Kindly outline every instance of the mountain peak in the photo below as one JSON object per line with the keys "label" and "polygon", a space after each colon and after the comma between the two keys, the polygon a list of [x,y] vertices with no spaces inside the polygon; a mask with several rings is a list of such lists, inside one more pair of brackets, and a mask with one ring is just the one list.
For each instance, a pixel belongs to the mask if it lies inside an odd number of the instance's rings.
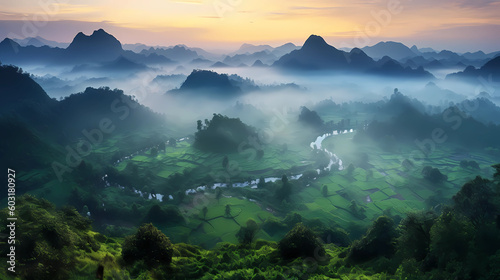
{"label": "mountain peak", "polygon": [[121,43],[113,36],[102,29],[97,29],[89,36],[88,36],[81,32],[77,34],[67,49],[68,52],[77,59],[86,60],[108,61],[117,58],[123,51]]}
{"label": "mountain peak", "polygon": [[94,31],[92,35],[99,34],[108,34],[108,35],[110,34],[106,32],[101,28],[99,29]]}
{"label": "mountain peak", "polygon": [[333,48],[333,46],[330,46],[321,36],[315,35],[310,35],[308,39],[305,42],[302,48],[305,49],[315,49],[326,48],[330,47]]}

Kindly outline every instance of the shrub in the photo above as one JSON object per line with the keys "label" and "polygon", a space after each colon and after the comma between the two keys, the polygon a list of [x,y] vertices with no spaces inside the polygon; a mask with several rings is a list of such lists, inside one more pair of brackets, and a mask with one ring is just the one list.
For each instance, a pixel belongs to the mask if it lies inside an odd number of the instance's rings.
{"label": "shrub", "polygon": [[396,232],[394,228],[394,222],[388,216],[380,216],[368,230],[365,236],[360,240],[355,241],[351,246],[348,256],[348,260],[356,262],[363,262],[381,256],[388,257],[392,256],[395,250],[394,238],[396,237]]}
{"label": "shrub", "polygon": [[150,223],[149,224],[145,224],[140,227],[135,235],[126,237],[122,249],[123,260],[129,265],[133,265],[137,261],[144,261],[144,262],[148,268],[154,268],[161,264],[171,264],[173,252],[173,247],[168,237]]}
{"label": "shrub", "polygon": [[239,242],[244,245],[248,245],[251,244],[259,228],[258,224],[252,219],[248,219],[246,223],[246,227],[244,226],[243,225],[237,233],[236,236],[237,237]]}
{"label": "shrub", "polygon": [[306,227],[302,223],[298,223],[292,230],[288,232],[284,238],[280,241],[278,247],[282,257],[285,259],[292,259],[300,257],[321,257],[325,255],[325,250],[323,246],[317,239],[313,231]]}

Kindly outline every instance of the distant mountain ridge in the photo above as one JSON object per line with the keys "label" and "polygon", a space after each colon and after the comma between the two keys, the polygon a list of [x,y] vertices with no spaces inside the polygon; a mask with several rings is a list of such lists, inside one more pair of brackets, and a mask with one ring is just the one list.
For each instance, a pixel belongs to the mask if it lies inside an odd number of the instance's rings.
{"label": "distant mountain ridge", "polygon": [[348,53],[338,50],[334,47],[327,44],[325,40],[321,37],[316,35],[311,35],[305,42],[301,48],[283,56],[272,65],[276,67],[304,70],[329,70],[338,69],[336,70],[344,69],[349,66],[348,58],[349,58]]}
{"label": "distant mountain ridge", "polygon": [[38,47],[32,45],[26,46],[22,46],[13,40],[7,38],[0,42],[0,62],[19,65],[34,63],[73,65],[84,63],[98,63],[111,62],[122,56],[137,63],[149,63],[153,64],[166,63],[171,63],[172,61],[163,56],[155,54],[143,55],[124,50],[119,40],[102,29],[94,31],[91,35],[86,35],[80,32],[76,35],[70,44],[66,49],[57,48],[53,48],[46,45]]}
{"label": "distant mountain ridge", "polygon": [[55,48],[67,48],[69,45],[69,43],[63,43],[55,41],[48,40],[39,36],[35,36],[37,37],[29,37],[22,39],[12,39],[20,45],[24,47],[27,46],[33,46],[38,47],[47,46]]}
{"label": "distant mountain ridge", "polygon": [[481,77],[486,81],[496,83],[500,82],[500,56],[498,56],[490,60],[481,67],[480,68],[476,68],[472,66],[468,66],[464,71],[450,74],[446,76],[446,79],[454,79],[463,80],[474,81],[479,83]]}
{"label": "distant mountain ridge", "polygon": [[398,42],[388,41],[386,42],[380,42],[375,45],[361,48],[366,54],[374,59],[379,59],[385,56],[388,56],[394,59],[399,60],[406,58],[410,58],[418,55],[409,48],[403,44]]}
{"label": "distant mountain ridge", "polygon": [[315,35],[311,35],[300,49],[283,56],[271,66],[281,69],[299,71],[311,71],[324,70],[333,71],[363,73],[375,75],[404,77],[413,78],[434,78],[433,75],[421,68],[413,69],[409,67],[404,67],[398,62],[388,57],[384,57],[381,61],[376,62],[359,48],[355,48],[348,52],[339,50],[328,44],[322,37]]}

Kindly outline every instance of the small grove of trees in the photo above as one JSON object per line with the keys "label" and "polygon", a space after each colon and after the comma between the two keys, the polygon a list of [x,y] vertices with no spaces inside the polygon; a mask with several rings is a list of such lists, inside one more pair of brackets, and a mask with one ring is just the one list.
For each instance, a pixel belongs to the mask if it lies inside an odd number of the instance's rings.
{"label": "small grove of trees", "polygon": [[319,130],[323,128],[324,122],[321,118],[317,113],[316,111],[312,111],[307,108],[307,107],[303,106],[302,108],[301,106],[301,112],[298,119],[300,123],[301,122],[307,125]]}
{"label": "small grove of trees", "polygon": [[288,200],[292,192],[292,185],[289,181],[287,176],[283,174],[282,179],[282,186],[276,190],[275,196],[279,201]]}
{"label": "small grove of trees", "polygon": [[460,167],[465,168],[480,169],[479,165],[476,161],[472,160],[468,161],[467,160],[464,160],[460,161]]}
{"label": "small grove of trees", "polygon": [[205,120],[205,126],[201,125],[201,121],[196,122],[198,130],[195,134],[195,140],[193,146],[199,149],[213,152],[230,153],[250,147],[254,147],[257,153],[258,158],[263,156],[263,151],[259,152],[261,150],[260,141],[256,132],[255,129],[245,124],[238,118],[231,118],[218,114],[214,114],[211,121]]}
{"label": "small grove of trees", "polygon": [[246,226],[241,226],[240,230],[236,233],[236,236],[239,242],[243,245],[250,245],[253,241],[259,229],[259,227],[257,223],[252,219],[248,219],[246,223]]}
{"label": "small grove of trees", "polygon": [[174,147],[176,147],[177,140],[175,138],[171,137],[172,138],[169,138],[168,142],[169,146]]}
{"label": "small grove of trees", "polygon": [[278,244],[278,248],[281,255],[284,259],[291,259],[299,257],[320,257],[325,258],[326,252],[322,244],[318,241],[314,232],[310,229],[305,226],[301,223],[297,223],[286,235]]}
{"label": "small grove of trees", "polygon": [[262,175],[259,179],[259,181],[257,185],[258,188],[265,188],[266,184],[265,179]]}
{"label": "small grove of trees", "polygon": [[152,149],[151,147],[150,153],[151,157],[155,157],[158,156],[158,148],[154,147]]}
{"label": "small grove of trees", "polygon": [[436,183],[442,182],[447,180],[448,178],[447,176],[441,173],[439,169],[431,167],[432,166],[425,166],[422,170],[422,174],[425,179],[431,182]]}
{"label": "small grove of trees", "polygon": [[154,268],[163,264],[168,265],[172,262],[173,246],[168,237],[150,223],[141,226],[136,233],[136,234],[126,237],[122,247],[122,257],[126,264],[131,265],[138,261],[143,261],[148,268]]}
{"label": "small grove of trees", "polygon": [[361,240],[355,240],[352,244],[348,254],[348,260],[356,263],[366,261],[380,256],[387,257],[391,257],[395,252],[395,245],[394,240],[397,236],[397,233],[394,227],[394,223],[392,219],[386,216],[380,216],[368,230]]}

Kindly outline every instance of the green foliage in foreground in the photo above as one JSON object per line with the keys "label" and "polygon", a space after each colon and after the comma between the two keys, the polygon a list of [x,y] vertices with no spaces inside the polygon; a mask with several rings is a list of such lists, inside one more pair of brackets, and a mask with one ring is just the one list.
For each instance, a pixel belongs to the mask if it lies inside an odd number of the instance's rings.
{"label": "green foliage in foreground", "polygon": [[[500,226],[498,216],[500,188],[497,175],[500,169],[498,165],[494,182],[479,177],[465,184],[455,197],[451,206],[443,206],[439,214],[433,211],[409,213],[397,226],[388,216],[378,217],[363,236],[348,247],[339,247],[333,243],[325,244],[318,239],[315,232],[295,219],[293,228],[279,243],[261,240],[252,241],[259,224],[251,220],[240,231],[240,244],[220,243],[213,250],[205,250],[199,247],[183,243],[171,244],[168,238],[151,224],[142,225],[136,233],[118,242],[91,230],[89,221],[71,208],[57,210],[49,202],[29,196],[21,196],[17,201],[18,224],[16,239],[17,273],[14,277],[7,269],[0,272],[1,279],[93,279],[98,271],[107,279],[486,279],[496,279],[500,273]],[[5,262],[7,244],[2,242],[2,261]],[[2,220],[7,218],[7,209],[0,211]],[[4,227],[0,230],[5,234],[8,230]]]}
{"label": "green foliage in foreground", "polygon": [[[81,216],[77,211],[71,208],[64,208],[60,210],[56,210],[53,204],[43,199],[38,199],[28,194],[18,198],[16,202],[16,239],[15,243],[16,259],[16,272],[17,278],[38,280],[49,279],[69,279],[73,277],[95,274],[99,265],[105,266],[105,277],[111,278],[119,274],[119,268],[115,258],[120,254],[120,244],[98,233],[91,231],[90,226],[90,220]],[[8,216],[7,208],[0,211],[0,217],[4,222]],[[8,246],[2,239],[2,257],[5,258]],[[6,269],[2,269],[2,279],[6,279],[7,275],[12,275]],[[1,234],[8,234],[7,228],[3,225]]]}

